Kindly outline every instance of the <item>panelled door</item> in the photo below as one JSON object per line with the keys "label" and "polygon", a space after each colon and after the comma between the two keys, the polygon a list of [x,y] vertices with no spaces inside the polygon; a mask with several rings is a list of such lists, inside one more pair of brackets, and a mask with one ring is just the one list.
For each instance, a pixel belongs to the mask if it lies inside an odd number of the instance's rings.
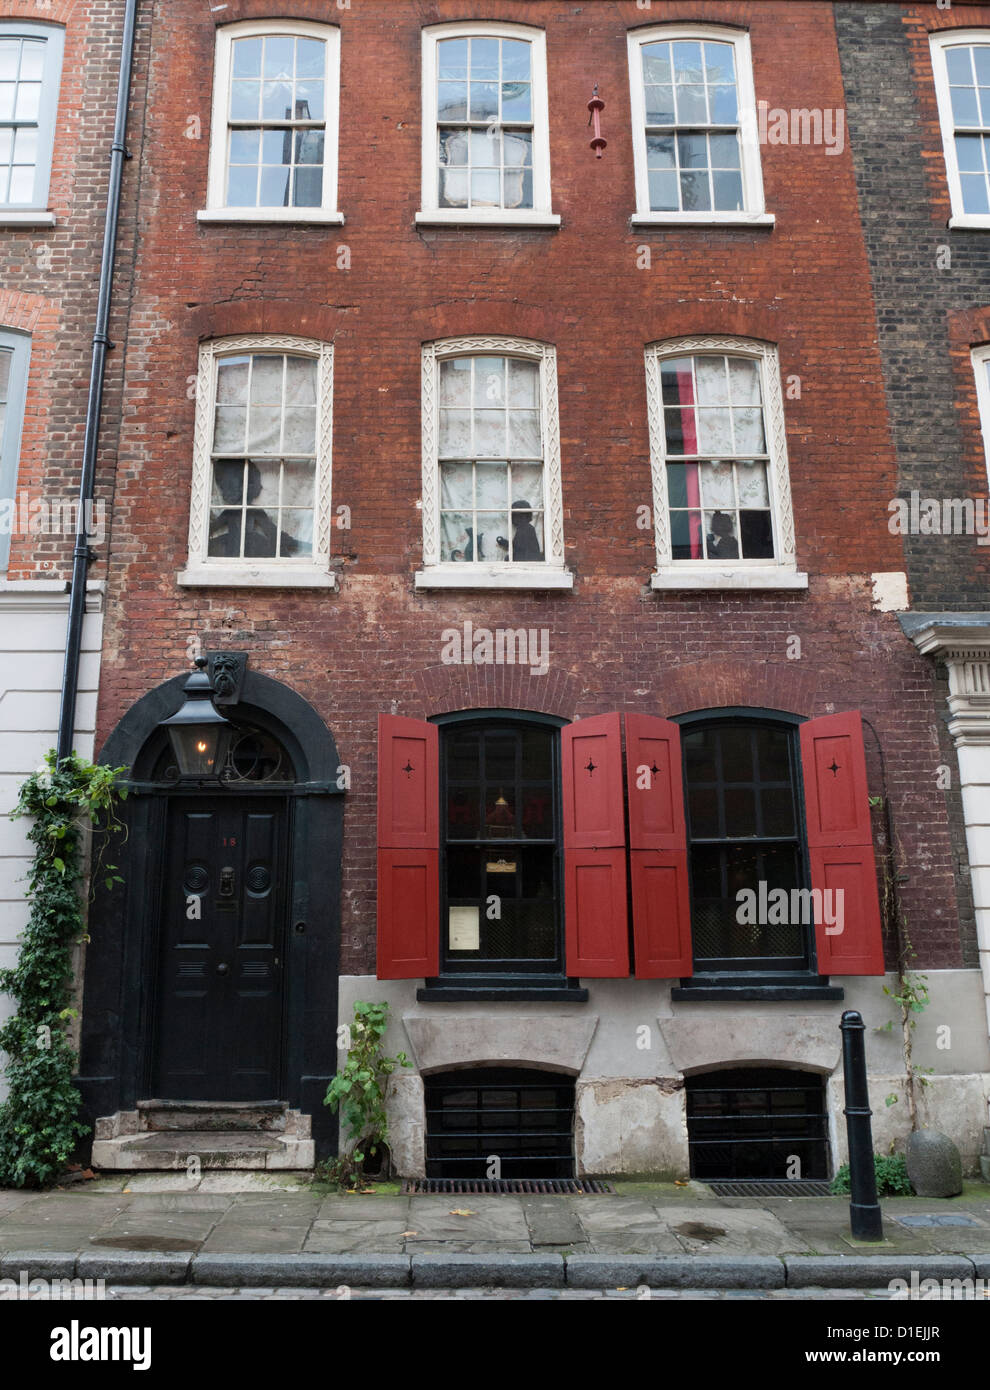
{"label": "panelled door", "polygon": [[234,796],[171,799],[167,812],[158,991],[156,1062],[152,1093],[162,1099],[256,1101],[280,1098],[284,924],[288,878],[288,799]]}

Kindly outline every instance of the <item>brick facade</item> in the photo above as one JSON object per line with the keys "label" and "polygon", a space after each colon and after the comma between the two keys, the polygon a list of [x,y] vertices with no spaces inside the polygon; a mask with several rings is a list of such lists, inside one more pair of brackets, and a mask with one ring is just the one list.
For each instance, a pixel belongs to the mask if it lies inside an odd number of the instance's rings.
{"label": "brick facade", "polygon": [[[858,187],[853,152],[827,155],[822,147],[768,146],[761,151],[767,204],[776,227],[635,228],[626,32],[629,27],[674,18],[748,26],[758,95],[773,107],[842,108],[847,103],[831,4],[803,0],[685,0],[675,15],[608,0],[578,10],[558,1],[475,0],[469,17],[524,21],[547,30],[554,229],[420,228],[420,25],[465,17],[464,5],[363,0],[339,11],[328,0],[295,0],[289,16],[340,23],[342,88],[338,202],[344,227],[200,224],[195,211],[205,206],[215,23],[206,7],[172,0],[144,8],[150,26],[148,116],[140,177],[132,171],[130,197],[138,196],[139,251],[126,334],[126,370],[99,727],[102,740],[138,697],[187,666],[188,641],[249,652],[252,667],[292,685],[330,725],[352,781],[346,801],[341,970],[345,975],[374,972],[375,718],[381,709],[422,717],[458,707],[546,709],[570,717],[617,709],[665,714],[742,703],[811,715],[859,707],[866,718],[871,791],[890,793],[900,888],[919,964],[946,969],[975,963],[965,901],[961,934],[949,820],[958,807],[935,787],[934,767],[950,759],[941,746],[932,670],[902,635],[894,614],[873,607],[870,575],[912,569],[912,584],[938,592],[939,561],[931,577],[887,527],[887,503],[910,476],[920,476],[932,433],[930,395],[915,422],[899,476],[888,410],[902,407],[889,328],[878,340],[867,249],[878,273],[901,274],[902,263],[940,238],[932,225],[906,227],[883,178],[920,188],[922,159],[870,160],[879,191]],[[351,508],[351,529],[333,532],[340,591],[179,589],[174,576],[185,566],[198,342],[213,336],[277,331],[334,341],[333,503]],[[654,594],[652,532],[637,527],[637,508],[652,503],[643,350],[648,343],[681,335],[734,334],[777,343],[783,378],[800,377],[800,398],[785,400],[798,566],[811,576],[808,593]],[[421,563],[420,344],[431,339],[477,333],[517,335],[556,345],[567,563],[576,576],[573,593],[549,595],[414,592],[413,575]],[[489,627],[546,627],[550,634],[550,673],[440,663],[441,632],[466,620]],[[875,63],[901,62],[908,92],[903,27],[897,6],[837,5],[851,102]],[[919,345],[904,378],[947,388],[952,368]],[[597,81],[608,148],[599,162],[589,148],[586,109]],[[943,322],[944,309],[912,288],[927,334]],[[268,14],[256,0],[226,6],[224,21]],[[980,253],[964,246],[958,262],[976,285]],[[921,117],[912,117],[910,139],[930,145]],[[338,247],[350,248],[350,269],[338,269]],[[799,636],[801,656],[789,659],[789,638]]]}

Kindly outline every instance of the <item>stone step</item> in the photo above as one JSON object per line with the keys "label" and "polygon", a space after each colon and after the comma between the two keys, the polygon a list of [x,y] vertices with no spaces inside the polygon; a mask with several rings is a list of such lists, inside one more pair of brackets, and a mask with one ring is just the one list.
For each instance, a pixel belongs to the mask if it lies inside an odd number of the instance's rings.
{"label": "stone step", "polygon": [[244,1102],[172,1101],[151,1099],[137,1102],[138,1120],[140,1132],[163,1131],[258,1132],[281,1133],[286,1131],[288,1104],[284,1102]]}
{"label": "stone step", "polygon": [[113,1139],[95,1140],[93,1148],[93,1165],[102,1169],[137,1171],[153,1171],[190,1170],[190,1160],[196,1159],[201,1170],[231,1169],[250,1170],[268,1169],[301,1170],[312,1168],[315,1160],[314,1145],[311,1139],[276,1133],[194,1129],[185,1131],[168,1130],[122,1135]]}

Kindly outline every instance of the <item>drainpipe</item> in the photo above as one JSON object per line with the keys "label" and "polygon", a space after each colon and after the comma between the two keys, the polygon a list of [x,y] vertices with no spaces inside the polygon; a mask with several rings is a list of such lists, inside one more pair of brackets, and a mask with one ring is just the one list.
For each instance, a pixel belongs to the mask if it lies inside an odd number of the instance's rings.
{"label": "drainpipe", "polygon": [[90,552],[88,522],[92,504],[102,409],[106,354],[111,345],[108,329],[124,159],[129,158],[125,143],[132,68],[137,0],[126,0],[125,6],[114,131],[113,136],[103,246],[87,408],[65,651],[57,748],[59,762],[73,752],[76,705]]}

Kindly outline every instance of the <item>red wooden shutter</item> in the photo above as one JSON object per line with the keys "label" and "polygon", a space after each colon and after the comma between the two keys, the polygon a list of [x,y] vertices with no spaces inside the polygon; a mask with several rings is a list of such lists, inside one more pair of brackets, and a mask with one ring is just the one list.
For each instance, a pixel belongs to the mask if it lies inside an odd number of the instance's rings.
{"label": "red wooden shutter", "polygon": [[590,978],[625,977],[629,971],[627,900],[620,715],[614,713],[583,719],[562,729],[562,778],[564,825],[566,967],[568,975]]}
{"label": "red wooden shutter", "polygon": [[[821,910],[828,900],[816,901],[815,926],[819,973],[826,975],[875,975],[884,973],[882,930],[869,806],[861,715],[855,711],[808,720],[799,728],[805,792],[805,806],[812,889],[842,893],[842,900],[832,897],[830,913]],[[835,919],[831,926],[823,920],[826,914]]]}
{"label": "red wooden shutter", "polygon": [[377,974],[380,979],[424,978],[439,973],[439,784],[438,729],[425,721],[381,714],[379,720],[378,808],[378,873]]}
{"label": "red wooden shutter", "polygon": [[677,723],[652,716],[629,713],[625,720],[635,975],[639,978],[670,978],[692,975],[693,961],[680,731]]}

